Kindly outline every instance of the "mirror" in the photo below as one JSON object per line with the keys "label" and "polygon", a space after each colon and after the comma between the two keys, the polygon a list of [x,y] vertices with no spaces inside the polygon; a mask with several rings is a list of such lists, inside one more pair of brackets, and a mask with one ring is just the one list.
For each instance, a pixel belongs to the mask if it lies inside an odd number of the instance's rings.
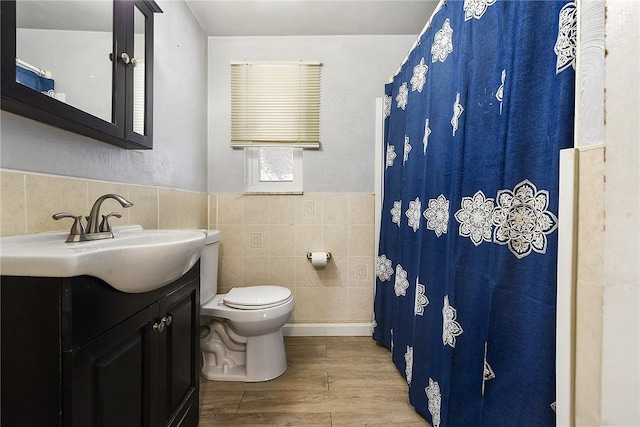
{"label": "mirror", "polygon": [[134,67],[133,90],[134,94],[133,111],[133,131],[138,134],[145,135],[145,96],[146,91],[145,84],[145,27],[146,18],[136,5],[134,8],[134,56],[133,62]]}
{"label": "mirror", "polygon": [[93,0],[88,2],[68,1],[48,1],[16,0],[16,81],[24,85],[109,122],[113,122],[112,103],[112,94],[113,66],[110,58],[113,42],[113,0]]}
{"label": "mirror", "polygon": [[2,56],[1,63],[1,109],[129,149],[151,149],[153,145],[152,107],[153,53],[153,16],[163,12],[153,0],[1,0],[0,7]]}

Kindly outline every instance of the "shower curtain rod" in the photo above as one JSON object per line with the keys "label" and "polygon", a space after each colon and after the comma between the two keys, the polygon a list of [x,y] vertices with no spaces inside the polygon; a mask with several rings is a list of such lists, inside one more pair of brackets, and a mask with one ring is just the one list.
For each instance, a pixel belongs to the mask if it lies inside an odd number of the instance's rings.
{"label": "shower curtain rod", "polygon": [[35,66],[32,65],[20,59],[16,58],[16,64],[31,71],[32,71],[41,77],[51,78],[52,74],[49,70],[44,70]]}
{"label": "shower curtain rod", "polygon": [[415,48],[418,44],[418,42],[422,36],[429,28],[431,24],[433,18],[436,13],[445,5],[447,0],[440,0],[438,4],[434,10],[426,23],[416,39],[416,40],[411,48],[408,52],[404,59],[401,63],[396,73],[389,78],[389,83],[393,82],[393,78],[400,73],[402,67],[407,61],[410,54]]}

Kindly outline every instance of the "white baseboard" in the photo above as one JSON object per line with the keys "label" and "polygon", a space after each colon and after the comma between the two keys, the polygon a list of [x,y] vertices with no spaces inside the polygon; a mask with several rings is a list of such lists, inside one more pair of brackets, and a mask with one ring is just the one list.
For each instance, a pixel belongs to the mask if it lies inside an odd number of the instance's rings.
{"label": "white baseboard", "polygon": [[309,336],[371,336],[372,332],[372,323],[322,323],[302,324],[295,323],[291,324],[285,324],[283,327],[283,336],[296,336],[300,337]]}

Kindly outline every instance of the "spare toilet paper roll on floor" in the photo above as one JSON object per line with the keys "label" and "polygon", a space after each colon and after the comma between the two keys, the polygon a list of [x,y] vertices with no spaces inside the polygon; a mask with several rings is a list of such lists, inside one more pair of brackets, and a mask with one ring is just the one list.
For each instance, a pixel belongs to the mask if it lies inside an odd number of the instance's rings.
{"label": "spare toilet paper roll on floor", "polygon": [[312,252],[311,255],[311,262],[313,267],[316,268],[324,268],[327,264],[327,258],[328,260],[327,252]]}

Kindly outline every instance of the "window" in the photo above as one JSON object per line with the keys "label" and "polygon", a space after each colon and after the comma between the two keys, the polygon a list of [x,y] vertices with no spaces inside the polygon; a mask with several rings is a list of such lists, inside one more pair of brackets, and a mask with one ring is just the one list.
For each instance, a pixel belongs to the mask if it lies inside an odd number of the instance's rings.
{"label": "window", "polygon": [[317,149],[320,145],[319,135],[320,113],[320,75],[321,63],[312,62],[244,62],[231,64],[231,147],[245,148],[245,191],[249,193],[257,192],[276,193],[302,193],[302,149]]}
{"label": "window", "polygon": [[302,180],[302,148],[265,146],[267,147],[245,147],[245,193],[274,193],[299,194],[303,193]]}

